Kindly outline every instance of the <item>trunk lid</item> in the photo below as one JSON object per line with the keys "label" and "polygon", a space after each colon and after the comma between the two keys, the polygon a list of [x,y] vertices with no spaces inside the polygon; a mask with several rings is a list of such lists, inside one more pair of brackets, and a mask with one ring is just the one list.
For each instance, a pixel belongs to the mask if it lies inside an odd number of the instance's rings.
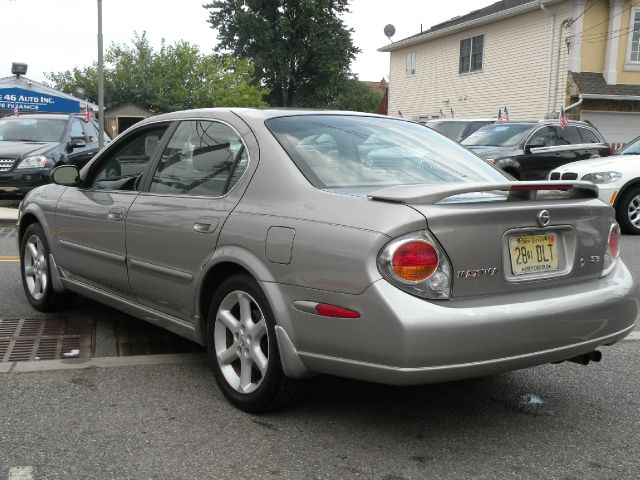
{"label": "trunk lid", "polygon": [[[613,209],[597,199],[597,186],[586,182],[506,182],[502,184],[464,184],[410,187],[392,187],[373,192],[369,196],[372,200],[403,203],[424,215],[429,229],[446,252],[452,268],[452,298],[519,292],[534,289],[548,288],[596,278],[602,273],[609,231],[614,220]],[[534,257],[543,253],[537,258],[526,260],[527,252],[527,244]],[[544,210],[549,217],[546,226]]]}

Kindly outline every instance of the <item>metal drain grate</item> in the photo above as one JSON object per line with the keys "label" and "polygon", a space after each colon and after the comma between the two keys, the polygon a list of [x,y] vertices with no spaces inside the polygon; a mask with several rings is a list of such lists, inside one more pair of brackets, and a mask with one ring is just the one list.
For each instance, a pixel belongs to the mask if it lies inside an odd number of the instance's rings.
{"label": "metal drain grate", "polygon": [[0,362],[6,362],[73,358],[90,358],[92,352],[95,327],[95,320],[88,316],[74,316],[62,318],[49,317],[37,318],[0,318]]}
{"label": "metal drain grate", "polygon": [[204,349],[199,345],[179,336],[158,327],[134,318],[124,316],[117,319],[115,323],[118,356],[146,355],[176,353],[200,352]]}
{"label": "metal drain grate", "polygon": [[15,238],[16,236],[16,228],[14,227],[0,227],[0,238]]}

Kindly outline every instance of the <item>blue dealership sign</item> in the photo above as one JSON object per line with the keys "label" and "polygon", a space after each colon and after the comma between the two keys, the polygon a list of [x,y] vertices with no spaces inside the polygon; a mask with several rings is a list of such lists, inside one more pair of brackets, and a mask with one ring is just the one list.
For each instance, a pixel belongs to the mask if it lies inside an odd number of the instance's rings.
{"label": "blue dealership sign", "polygon": [[0,110],[14,110],[17,104],[19,112],[42,112],[65,113],[76,113],[80,111],[80,105],[79,101],[40,92],[18,88],[0,88]]}

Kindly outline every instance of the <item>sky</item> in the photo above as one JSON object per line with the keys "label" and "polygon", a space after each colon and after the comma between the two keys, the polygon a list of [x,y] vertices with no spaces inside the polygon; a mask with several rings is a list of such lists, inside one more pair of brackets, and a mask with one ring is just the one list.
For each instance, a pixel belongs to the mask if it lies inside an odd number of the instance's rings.
{"label": "sky", "polygon": [[[97,0],[0,0],[3,41],[0,47],[0,78],[11,75],[11,63],[15,61],[29,64],[27,77],[36,81],[45,81],[44,73],[61,71],[88,66],[97,59]],[[351,0],[350,13],[343,16],[347,26],[354,29],[353,36],[354,44],[362,51],[352,65],[352,70],[362,80],[378,81],[384,77],[388,78],[389,54],[377,52],[378,48],[389,43],[383,32],[384,26],[390,23],[397,28],[393,40],[397,41],[420,32],[421,24],[423,29],[454,17],[491,4],[496,0]],[[136,32],[146,31],[151,44],[157,48],[164,37],[169,44],[182,39],[197,44],[203,52],[209,52],[216,46],[216,35],[207,22],[207,12],[202,6],[207,0],[160,1],[156,0],[103,0],[103,32],[105,51],[112,42],[128,43]]]}

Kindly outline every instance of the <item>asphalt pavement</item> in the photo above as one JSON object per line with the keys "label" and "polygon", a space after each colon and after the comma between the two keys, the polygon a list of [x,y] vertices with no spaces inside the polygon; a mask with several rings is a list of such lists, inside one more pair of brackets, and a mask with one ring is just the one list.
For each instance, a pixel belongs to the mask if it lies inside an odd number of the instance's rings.
{"label": "asphalt pavement", "polygon": [[[86,369],[20,373],[17,368],[0,376],[0,480],[79,479],[282,479],[343,479],[360,478],[380,480],[542,478],[575,479],[631,479],[640,478],[640,362],[638,341],[628,341],[603,349],[603,362],[586,366],[564,363],[458,382],[416,387],[398,388],[327,377],[315,377],[307,382],[307,397],[286,411],[260,416],[247,415],[231,407],[219,391],[201,354],[182,356],[186,363],[176,364],[160,356],[150,356],[147,364],[137,356],[119,363],[99,358]],[[15,237],[7,227],[0,224],[0,317],[38,317],[25,299],[20,282]],[[122,314],[87,300],[80,300],[66,315],[85,315],[96,319],[95,357],[113,356],[113,320]],[[640,237],[622,236],[622,257],[636,278],[640,278]],[[129,317],[143,329],[152,327]]]}
{"label": "asphalt pavement", "polygon": [[307,399],[286,411],[260,416],[246,415],[227,404],[204,363],[9,375],[0,377],[0,479],[11,478],[11,472],[32,471],[32,479],[347,479],[405,480],[422,479],[634,479],[640,477],[640,446],[638,439],[640,401],[638,342],[626,342],[604,350],[604,362],[586,367],[568,363],[551,365],[478,379],[419,387],[397,388],[325,377],[309,380]]}

